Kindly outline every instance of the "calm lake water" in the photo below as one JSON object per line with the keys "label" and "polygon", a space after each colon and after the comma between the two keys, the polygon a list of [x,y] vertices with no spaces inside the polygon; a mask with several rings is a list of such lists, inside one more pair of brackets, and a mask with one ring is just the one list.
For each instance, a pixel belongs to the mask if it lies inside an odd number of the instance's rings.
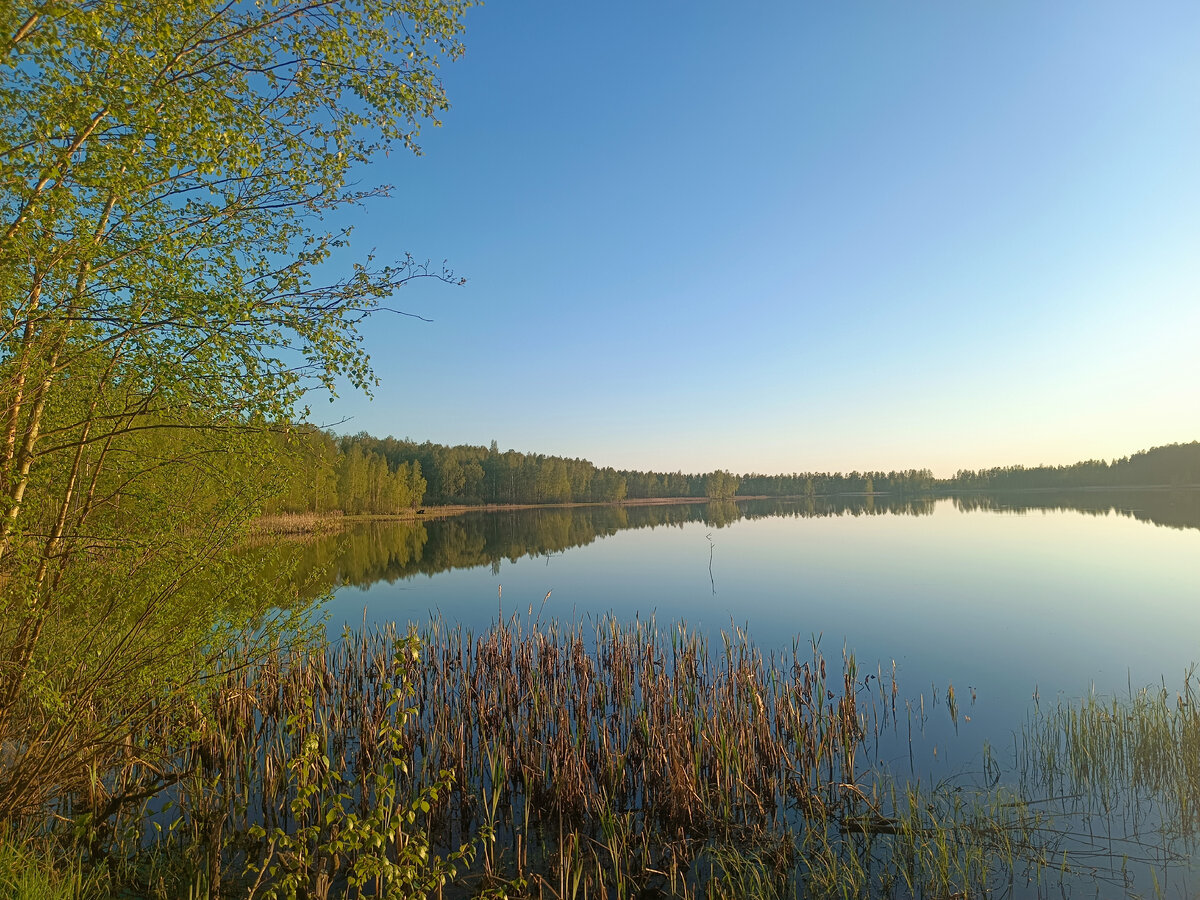
{"label": "calm lake water", "polygon": [[1200,494],[1157,491],[1144,494],[1012,495],[890,503],[882,497],[808,503],[773,501],[616,508],[600,507],[480,513],[417,524],[367,524],[309,549],[310,564],[333,565],[338,586],[329,608],[331,632],[366,621],[424,622],[433,614],[479,629],[501,614],[576,620],[611,612],[621,619],[655,616],[661,624],[681,619],[710,632],[742,625],[765,650],[818,636],[827,656],[853,651],[862,667],[896,667],[901,686],[916,692],[950,684],[975,689],[980,715],[1009,717],[1027,707],[1031,697],[1078,696],[1092,688],[1108,694],[1159,681],[1177,682],[1200,655]]}
{"label": "calm lake water", "polygon": [[[1015,759],[1016,735],[1037,707],[1095,692],[1120,697],[1149,684],[1176,690],[1200,655],[1200,490],[1151,492],[982,495],[908,501],[881,496],[802,501],[760,501],[484,512],[416,524],[374,523],[305,545],[302,566],[336,584],[328,610],[330,633],[366,622],[426,623],[434,616],[479,631],[501,616],[575,622],[611,614],[622,620],[655,618],[664,627],[680,620],[715,637],[723,630],[742,626],[765,653],[816,640],[829,660],[851,652],[862,671],[894,672],[903,699],[923,726],[912,744],[902,736],[879,749],[878,765],[924,778],[958,777],[981,771],[986,745],[1000,761]],[[954,722],[944,697],[952,684],[960,707]]]}

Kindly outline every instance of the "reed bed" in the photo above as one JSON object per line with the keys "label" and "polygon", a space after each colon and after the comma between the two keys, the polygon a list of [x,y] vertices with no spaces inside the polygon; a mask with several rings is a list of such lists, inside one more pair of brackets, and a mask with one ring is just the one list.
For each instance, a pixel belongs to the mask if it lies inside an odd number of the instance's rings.
{"label": "reed bed", "polygon": [[[1172,872],[1192,864],[1200,842],[1200,684],[1194,669],[1188,671],[1179,690],[1170,692],[1164,684],[1130,691],[1126,697],[1103,697],[1093,692],[1074,702],[1061,702],[1045,711],[1037,710],[1019,735],[1015,747],[1020,789],[1025,795],[1051,798],[1060,811],[1059,820],[1069,833],[1064,841],[1065,850],[1080,860],[1115,859],[1119,866],[1159,867],[1169,884]],[[1160,877],[1156,874],[1143,872],[1143,881]]]}
{"label": "reed bed", "polygon": [[654,620],[622,623],[608,617],[574,625],[530,619],[509,618],[479,633],[434,620],[417,639],[390,625],[351,632],[321,649],[231,653],[214,679],[212,705],[184,722],[159,724],[180,739],[172,751],[182,780],[152,807],[127,816],[125,834],[141,848],[177,848],[193,896],[344,896],[521,896],[547,898],[854,896],[973,896],[1001,880],[1010,886],[1019,862],[1037,877],[1056,866],[1038,811],[1007,795],[897,783],[878,762],[875,749],[886,729],[899,741],[895,673],[861,670],[849,653],[830,666],[815,642],[795,641],[787,652],[765,655],[736,627],[714,640],[679,623],[661,629]]}

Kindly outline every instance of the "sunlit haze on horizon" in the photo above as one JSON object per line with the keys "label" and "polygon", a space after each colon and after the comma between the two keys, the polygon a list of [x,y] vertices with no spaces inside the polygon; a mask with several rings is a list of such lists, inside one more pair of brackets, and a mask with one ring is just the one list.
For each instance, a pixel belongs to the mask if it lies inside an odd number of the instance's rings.
{"label": "sunlit haze on horizon", "polygon": [[440,128],[423,128],[421,158],[397,150],[360,174],[364,183],[394,184],[393,193],[337,219],[355,227],[351,255],[445,260],[468,284],[411,283],[389,304],[434,322],[378,313],[363,331],[381,383],[370,401],[347,387],[333,404],[314,401],[312,420],[337,430],[585,457],[600,465],[660,470],[762,472],[927,468],[944,477],[958,469],[1119,457],[1150,446],[1200,439],[1200,264],[1200,5],[1194,3],[824,4],[596,3],[488,3],[467,15],[466,57],[442,68],[452,107]]}

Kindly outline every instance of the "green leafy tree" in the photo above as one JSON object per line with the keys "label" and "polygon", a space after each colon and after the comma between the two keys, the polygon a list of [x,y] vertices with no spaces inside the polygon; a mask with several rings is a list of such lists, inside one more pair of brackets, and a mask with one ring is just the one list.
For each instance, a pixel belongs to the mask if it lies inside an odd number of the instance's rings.
{"label": "green leafy tree", "polygon": [[740,482],[738,478],[730,473],[722,470],[718,470],[705,475],[705,495],[711,499],[727,500],[733,497],[737,492]]}
{"label": "green leafy tree", "polygon": [[466,483],[466,474],[453,448],[446,448],[435,457],[435,465],[436,489],[443,502],[453,502],[461,500],[461,495]]}
{"label": "green leafy tree", "polygon": [[[411,277],[452,277],[402,259],[386,265],[367,258],[333,274],[332,255],[346,247],[348,232],[326,230],[323,215],[387,191],[353,186],[356,170],[393,146],[416,151],[418,130],[447,107],[437,72],[438,59],[457,57],[465,0],[261,0],[231,3],[215,0],[17,0],[0,5],[0,617],[0,745],[21,756],[23,768],[0,771],[0,818],[38,803],[47,786],[85,781],[121,748],[122,721],[113,697],[186,685],[189,661],[225,633],[212,624],[239,589],[202,578],[260,502],[272,454],[257,432],[302,413],[305,391],[344,379],[365,390],[373,380],[356,326]],[[191,590],[188,579],[215,591],[208,603],[176,601]],[[171,678],[150,677],[164,657],[180,660]],[[72,619],[98,596],[109,614]]]}
{"label": "green leafy tree", "polygon": [[542,457],[538,462],[538,467],[536,479],[538,502],[552,503],[563,502],[570,499],[570,483],[565,462],[562,458],[554,457]]}

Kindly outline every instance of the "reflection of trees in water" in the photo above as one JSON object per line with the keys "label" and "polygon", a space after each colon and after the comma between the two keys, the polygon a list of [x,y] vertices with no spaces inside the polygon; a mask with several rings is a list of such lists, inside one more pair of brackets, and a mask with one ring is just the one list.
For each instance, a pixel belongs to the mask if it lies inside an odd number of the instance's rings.
{"label": "reflection of trees in water", "polygon": [[1200,490],[1190,489],[1168,490],[1106,490],[1102,491],[1068,490],[967,494],[953,497],[955,507],[963,511],[989,511],[1021,514],[1033,511],[1073,511],[1096,516],[1115,514],[1162,526],[1181,529],[1200,528]]}
{"label": "reflection of trees in water", "polygon": [[743,515],[736,502],[726,500],[709,501],[704,507],[702,520],[708,527],[722,528],[740,519]]}
{"label": "reflection of trees in water", "polygon": [[[313,540],[288,552],[298,570],[313,586],[348,585],[366,587],[379,580],[391,582],[418,574],[432,575],[453,569],[486,566],[498,575],[500,563],[528,557],[548,557],[624,530],[682,526],[692,522],[719,529],[741,520],[771,517],[811,518],[882,515],[931,515],[938,500],[934,497],[905,497],[876,494],[790,500],[772,499],[635,506],[606,506],[483,512],[424,522],[367,522],[343,533]],[[971,494],[952,498],[957,509],[1014,512],[1034,510],[1069,510],[1099,515],[1113,512],[1172,527],[1200,527],[1200,491],[1074,492],[1017,494]]]}
{"label": "reflection of trees in water", "polygon": [[718,529],[742,519],[781,516],[803,517],[894,513],[915,515],[932,513],[933,499],[892,501],[879,497],[825,498],[802,501],[760,500],[637,506],[608,506],[483,512],[424,522],[367,522],[340,534],[312,540],[298,550],[300,573],[322,573],[326,584],[367,586],[379,580],[391,582],[418,574],[432,575],[452,569],[487,566],[497,574],[501,563],[527,557],[546,557],[628,529],[678,527],[697,521]]}
{"label": "reflection of trees in water", "polygon": [[874,494],[870,495],[849,495],[838,497],[810,497],[800,500],[788,500],[770,499],[748,501],[737,505],[744,508],[745,518],[778,517],[813,518],[870,515],[907,515],[916,516],[929,515],[933,513],[937,500],[935,496],[909,497]]}

